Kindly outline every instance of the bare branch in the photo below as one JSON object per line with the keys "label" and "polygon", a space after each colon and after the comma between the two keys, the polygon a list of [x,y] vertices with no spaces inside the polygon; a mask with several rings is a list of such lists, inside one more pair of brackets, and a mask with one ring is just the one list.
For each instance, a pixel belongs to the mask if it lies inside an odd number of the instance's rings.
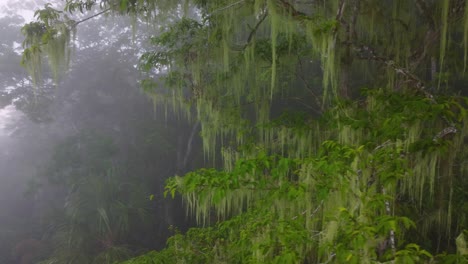
{"label": "bare branch", "polygon": [[81,23],[85,22],[91,19],[101,15],[111,10],[113,8],[108,8],[96,14],[79,21],[75,22],[72,26],[73,27],[75,27]]}
{"label": "bare branch", "polygon": [[[392,229],[390,229],[389,234],[390,248],[391,246],[393,256],[395,256],[396,252],[395,233],[396,232]],[[391,215],[392,215],[390,202],[387,200],[385,200],[385,204],[386,214],[390,216]],[[386,192],[385,188],[382,188],[382,194],[386,196]]]}
{"label": "bare branch", "polygon": [[253,29],[250,33],[248,37],[247,42],[245,45],[245,48],[251,42],[257,31],[260,25],[261,25],[268,15],[268,12],[266,11],[264,11],[264,14],[257,23]]}
{"label": "bare branch", "polygon": [[375,148],[374,151],[376,151],[389,145],[392,144],[391,140],[388,140],[386,141],[380,145]]}
{"label": "bare branch", "polygon": [[354,48],[358,53],[359,58],[364,59],[372,60],[384,63],[387,66],[393,69],[397,73],[403,76],[414,84],[418,91],[424,94],[426,98],[430,99],[433,102],[435,102],[433,95],[427,91],[424,82],[421,80],[409,70],[396,64],[393,60],[377,55],[374,49],[370,47],[365,45],[355,46]]}
{"label": "bare branch", "polygon": [[433,140],[434,142],[438,142],[439,140],[450,134],[456,134],[458,131],[456,127],[452,125],[452,126],[447,127],[445,128],[441,131],[435,136],[434,136]]}
{"label": "bare branch", "polygon": [[220,12],[233,7],[242,3],[246,1],[247,0],[241,0],[239,1],[238,1],[234,3],[228,5],[224,7],[222,7],[213,11],[211,14],[212,15],[216,13]]}
{"label": "bare branch", "polygon": [[358,12],[360,7],[360,0],[354,0],[353,3],[352,15],[351,19],[350,28],[350,37],[356,39],[356,28]]}
{"label": "bare branch", "polygon": [[[344,12],[346,4],[346,1],[344,0],[340,0],[339,7],[337,11],[335,19],[339,22],[342,22],[342,19]],[[334,31],[332,32],[335,34],[337,33],[338,27],[335,27]]]}
{"label": "bare branch", "polygon": [[[344,12],[345,4],[345,0],[340,0],[340,2],[339,7],[337,11],[336,18],[335,18],[337,22],[343,23],[342,17]],[[333,45],[335,48],[338,37],[338,31],[339,27],[337,26],[335,26],[333,30]]]}
{"label": "bare branch", "polygon": [[295,9],[293,5],[291,5],[288,1],[284,0],[279,0],[278,3],[280,7],[284,9],[293,17],[297,17],[308,18],[308,15]]}
{"label": "bare branch", "polygon": [[268,12],[266,11],[265,10],[263,16],[259,19],[254,27],[251,32],[250,32],[246,42],[244,45],[233,46],[229,47],[234,51],[242,51],[246,49],[253,39],[260,26],[264,21],[268,15]]}
{"label": "bare branch", "polygon": [[[320,204],[314,209],[309,216],[312,217],[316,216],[315,215],[322,206],[324,202],[324,200],[321,200]],[[304,210],[304,211],[300,213],[300,215],[304,215],[306,214],[308,210]],[[298,218],[298,215],[295,216],[291,218],[294,220]]]}

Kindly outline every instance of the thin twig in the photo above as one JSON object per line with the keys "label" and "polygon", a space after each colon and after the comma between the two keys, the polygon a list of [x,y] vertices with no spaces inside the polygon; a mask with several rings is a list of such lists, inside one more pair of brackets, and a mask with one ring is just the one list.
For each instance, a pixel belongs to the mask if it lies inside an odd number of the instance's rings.
{"label": "thin twig", "polygon": [[96,14],[79,21],[75,22],[72,26],[73,27],[75,27],[79,24],[84,22],[101,15],[113,9],[110,7]]}
{"label": "thin twig", "polygon": [[194,125],[193,127],[190,135],[187,144],[186,152],[183,160],[182,167],[184,169],[186,168],[188,161],[192,148],[192,143],[199,126],[200,126],[200,121],[197,121]]}
{"label": "thin twig", "polygon": [[[241,45],[239,44],[234,44],[230,46],[230,49],[234,51],[244,51],[249,45],[253,39],[257,31],[260,26],[264,21],[268,15],[268,13],[269,12],[265,11],[263,16],[257,22],[251,32],[250,32],[245,44]],[[237,46],[234,46],[235,45]]]}
{"label": "thin twig", "polygon": [[390,144],[391,144],[391,140],[388,140],[386,141],[380,145],[375,148],[374,151],[376,151]]}
{"label": "thin twig", "polygon": [[289,14],[293,17],[299,17],[308,18],[307,14],[304,13],[297,10],[288,2],[284,0],[279,0],[278,2],[281,6],[282,8],[287,10]]}
{"label": "thin twig", "polygon": [[228,5],[224,7],[222,7],[213,11],[212,13],[211,11],[211,15],[213,15],[214,14],[225,10],[240,4],[246,1],[247,0],[242,0],[238,1],[234,3]]}
{"label": "thin twig", "polygon": [[[322,206],[324,202],[324,200],[321,200],[320,204],[314,209],[309,216],[312,217],[313,217]],[[304,211],[300,213],[300,215],[304,215],[306,214],[308,210],[304,210]],[[296,216],[292,217],[292,220],[294,220],[298,218],[297,214]]]}

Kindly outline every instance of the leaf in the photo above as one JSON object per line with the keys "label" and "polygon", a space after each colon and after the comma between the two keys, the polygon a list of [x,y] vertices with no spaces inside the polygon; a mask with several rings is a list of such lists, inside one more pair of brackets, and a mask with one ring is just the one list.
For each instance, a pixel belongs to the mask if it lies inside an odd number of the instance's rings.
{"label": "leaf", "polygon": [[429,258],[431,258],[434,256],[427,251],[425,250],[421,250],[420,249],[419,254],[425,256]]}
{"label": "leaf", "polygon": [[97,208],[97,209],[99,215],[99,219],[100,223],[103,222],[104,222],[106,228],[110,233],[111,229],[109,219],[107,212],[104,208]]}

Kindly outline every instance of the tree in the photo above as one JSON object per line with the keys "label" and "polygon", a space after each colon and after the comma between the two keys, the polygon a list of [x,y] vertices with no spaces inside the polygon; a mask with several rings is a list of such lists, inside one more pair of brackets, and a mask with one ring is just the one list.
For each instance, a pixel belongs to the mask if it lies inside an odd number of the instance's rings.
{"label": "tree", "polygon": [[[177,191],[186,199],[190,211],[203,223],[213,218],[219,220],[216,225],[190,231],[184,236],[174,235],[165,251],[149,254],[128,263],[144,263],[149,259],[163,263],[170,257],[184,263],[363,263],[394,261],[401,263],[420,263],[432,260],[456,263],[466,261],[466,197],[464,177],[466,173],[466,98],[457,95],[467,83],[465,73],[468,42],[468,3],[463,0],[421,1],[377,1],[369,0],[297,1],[275,0],[235,1],[185,1],[187,8],[177,1],[86,1],[68,0],[65,11],[90,10],[99,3],[104,12],[128,15],[152,22],[166,12],[180,14],[181,18],[151,40],[156,47],[141,57],[141,69],[159,77],[144,80],[142,84],[155,101],[172,105],[187,116],[199,120],[206,154],[212,156],[221,149],[222,169],[202,169],[167,181],[166,192],[174,196]],[[38,13],[39,20],[25,27],[26,38],[25,63],[33,75],[38,75],[42,45],[49,47],[71,32],[80,23],[61,19],[64,14],[47,7]],[[157,82],[162,80],[171,90],[161,89]],[[68,51],[65,46],[56,57],[61,58]],[[53,69],[60,62],[50,59]]]}
{"label": "tree", "polygon": [[116,260],[123,260],[131,256],[131,250],[127,248],[124,242],[130,230],[135,231],[135,226],[145,225],[144,221],[149,219],[149,201],[145,196],[135,195],[147,191],[129,177],[124,177],[122,168],[112,165],[112,161],[115,157],[116,149],[109,138],[90,133],[82,133],[81,135],[69,138],[57,146],[53,158],[43,174],[41,179],[37,179],[39,188],[34,199],[39,202],[40,207],[35,217],[40,219],[44,230],[43,235],[52,247],[49,254],[43,256],[45,263],[110,263]]}

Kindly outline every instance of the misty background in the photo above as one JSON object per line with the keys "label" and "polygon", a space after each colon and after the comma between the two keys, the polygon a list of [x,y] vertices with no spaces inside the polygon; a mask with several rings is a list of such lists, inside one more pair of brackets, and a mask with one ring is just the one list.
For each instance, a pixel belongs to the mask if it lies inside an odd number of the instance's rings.
{"label": "misty background", "polygon": [[[140,87],[138,80],[142,79],[138,66],[138,58],[144,51],[148,40],[142,37],[157,33],[159,29],[137,24],[134,28],[129,18],[100,16],[80,25],[75,40],[70,69],[56,84],[47,68],[43,68],[44,81],[36,87],[24,68],[20,66],[23,38],[20,27],[33,19],[33,11],[43,6],[45,1],[0,0],[0,258],[0,263],[33,263],[45,255],[75,254],[71,252],[55,252],[67,236],[76,240],[74,247],[88,253],[97,247],[115,248],[119,245],[127,245],[122,254],[132,255],[134,248],[149,250],[162,248],[168,236],[188,227],[190,222],[180,201],[162,198],[165,178],[199,167],[205,162],[198,137],[198,127],[164,107],[156,107]],[[99,243],[90,245],[88,236],[100,236]],[[79,232],[68,232],[70,226],[81,228]],[[115,219],[108,222],[101,219]]]}

